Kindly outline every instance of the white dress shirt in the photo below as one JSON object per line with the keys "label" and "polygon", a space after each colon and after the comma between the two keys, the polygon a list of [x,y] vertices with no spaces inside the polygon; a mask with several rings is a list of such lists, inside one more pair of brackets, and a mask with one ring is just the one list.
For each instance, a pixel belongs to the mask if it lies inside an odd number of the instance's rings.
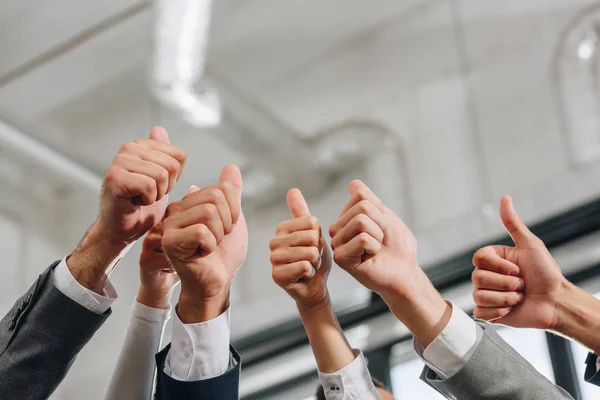
{"label": "white dress shirt", "polygon": [[170,317],[171,309],[159,309],[148,307],[134,300],[129,324],[125,339],[105,397],[106,400],[151,400],[153,395],[154,381],[156,365],[154,355],[160,351],[165,326]]}
{"label": "white dress shirt", "polygon": [[[175,314],[173,325],[173,331],[170,351],[166,358],[164,371],[173,378],[184,381],[191,381],[209,379],[222,374],[235,367],[236,363],[229,349],[230,335],[229,309],[220,316],[212,320],[196,324],[183,324]],[[118,295],[111,282],[107,279],[101,295],[94,292],[82,286],[73,276],[68,268],[65,257],[55,269],[52,275],[54,285],[66,296],[95,313],[102,314],[108,310]],[[126,340],[125,344],[130,343],[135,349],[123,348],[128,354],[151,353],[153,357],[156,349],[154,345],[141,346],[136,340]],[[162,332],[162,327],[157,331],[159,338]],[[138,319],[131,319],[134,324]],[[138,331],[130,328],[129,332]]]}
{"label": "white dress shirt", "polygon": [[467,363],[479,344],[483,336],[484,332],[482,328],[461,309],[455,307],[450,303],[452,307],[452,315],[447,325],[434,341],[426,348],[415,338],[413,340],[413,347],[415,351],[424,362],[442,379],[446,379],[452,376],[463,368]]}
{"label": "white dress shirt", "polygon": [[368,370],[366,361],[362,352],[358,350],[354,350],[356,358],[349,364],[340,370],[333,373],[323,373],[319,372],[319,378],[327,400],[381,400],[381,397],[372,381],[371,376]]}

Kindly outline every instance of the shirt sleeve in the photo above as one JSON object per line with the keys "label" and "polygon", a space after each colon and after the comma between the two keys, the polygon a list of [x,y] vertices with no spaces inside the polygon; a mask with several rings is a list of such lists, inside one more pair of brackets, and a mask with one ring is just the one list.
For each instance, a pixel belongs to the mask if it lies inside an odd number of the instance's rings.
{"label": "shirt sleeve", "polygon": [[371,375],[367,368],[367,364],[362,352],[358,350],[354,350],[355,358],[352,362],[340,370],[333,373],[323,373],[319,372],[319,378],[327,400],[349,400],[353,399],[370,400],[382,400],[372,381]]}
{"label": "shirt sleeve", "polygon": [[173,319],[173,326],[171,347],[165,361],[164,372],[172,378],[182,381],[193,381],[210,379],[221,375],[234,368],[237,364],[230,351],[230,308],[218,317],[209,321],[193,324],[184,324],[175,311]]}
{"label": "shirt sleeve", "polygon": [[52,278],[55,287],[66,296],[91,311],[100,315],[105,313],[111,306],[117,297],[117,293],[114,287],[108,278],[101,294],[96,293],[81,285],[73,276],[67,265],[66,260],[68,256],[63,259],[53,271]]}
{"label": "shirt sleeve", "polygon": [[600,369],[600,358],[599,356],[596,360],[596,370],[599,371]]}
{"label": "shirt sleeve", "polygon": [[447,326],[434,340],[426,349],[415,337],[413,340],[413,348],[420,358],[442,379],[446,379],[452,376],[463,368],[467,363],[481,341],[484,332],[482,328],[463,311],[459,308],[454,307],[451,302],[452,314]]}
{"label": "shirt sleeve", "polygon": [[158,309],[149,307],[135,301],[131,311],[131,316],[124,342],[105,397],[106,400],[121,400],[141,399],[148,400],[152,398],[154,375],[156,369],[155,354],[159,352],[165,327],[169,319],[171,309]]}

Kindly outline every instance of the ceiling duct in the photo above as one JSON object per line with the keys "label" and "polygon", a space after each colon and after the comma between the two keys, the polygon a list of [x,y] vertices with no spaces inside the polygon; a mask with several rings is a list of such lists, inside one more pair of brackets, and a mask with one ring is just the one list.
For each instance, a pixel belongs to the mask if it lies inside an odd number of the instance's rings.
{"label": "ceiling duct", "polygon": [[152,90],[162,104],[176,111],[185,121],[207,133],[213,134],[228,145],[248,158],[252,164],[244,172],[245,189],[244,196],[249,203],[263,204],[281,196],[291,185],[301,187],[308,192],[325,190],[331,179],[350,167],[355,166],[383,148],[395,149],[387,131],[377,124],[369,122],[344,123],[311,136],[310,140],[302,140],[299,134],[278,119],[255,100],[232,88],[225,82],[217,82],[218,93],[207,84],[205,79],[209,29],[211,17],[211,0],[156,0],[154,68]]}

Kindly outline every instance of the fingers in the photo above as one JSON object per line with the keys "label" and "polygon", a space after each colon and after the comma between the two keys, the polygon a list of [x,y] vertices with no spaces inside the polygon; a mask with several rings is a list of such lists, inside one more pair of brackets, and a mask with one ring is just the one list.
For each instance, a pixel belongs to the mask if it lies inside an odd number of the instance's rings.
{"label": "fingers", "polygon": [[510,260],[516,261],[516,257],[515,248],[504,246],[486,246],[475,253],[473,257],[473,264],[478,268],[506,275],[517,276],[519,275],[519,269],[517,265]]}
{"label": "fingers", "polygon": [[288,287],[296,283],[302,279],[311,279],[315,274],[315,270],[309,261],[305,260],[282,265],[274,264],[272,272],[272,279],[279,287]]}
{"label": "fingers", "polygon": [[289,210],[293,217],[294,218],[298,218],[310,216],[310,212],[307,204],[300,190],[296,188],[289,190],[286,197]]}
{"label": "fingers", "polygon": [[170,257],[174,257],[180,260],[185,261],[197,255],[207,255],[213,252],[217,246],[217,241],[215,237],[206,225],[200,224],[195,224],[181,229],[177,228],[165,227],[162,239],[162,246],[164,250]]}
{"label": "fingers", "polygon": [[[140,139],[134,142],[129,142],[122,145],[105,176],[104,185],[105,189],[115,197],[134,198],[134,204],[148,205],[160,200],[170,192],[181,173],[186,156],[184,151],[174,146],[170,145],[168,135],[165,130],[159,127],[155,127],[151,131],[149,139]],[[141,179],[146,182],[135,182],[144,176],[154,180],[154,187],[150,187],[146,179]],[[146,187],[146,191],[140,192],[140,186]]]}
{"label": "fingers", "polygon": [[370,202],[378,209],[383,212],[385,208],[382,202],[370,189],[366,184],[359,180],[354,180],[349,183],[348,191],[350,195],[350,199],[345,205],[340,214],[340,216],[342,215],[356,204],[362,200],[366,200]]}
{"label": "fingers", "polygon": [[484,307],[508,307],[516,305],[522,302],[523,298],[523,294],[519,292],[501,292],[489,290],[479,289],[475,289],[473,293],[473,298],[476,304],[476,305]]}
{"label": "fingers", "polygon": [[361,233],[356,236],[347,243],[340,246],[334,251],[334,261],[341,267],[347,270],[352,270],[362,263],[365,257],[376,255],[381,249],[381,243],[367,233]]}
{"label": "fingers", "polygon": [[523,279],[516,277],[510,276],[481,269],[475,269],[472,275],[472,279],[474,286],[478,289],[483,289],[501,291],[521,291],[525,288],[525,283]]}
{"label": "fingers", "polygon": [[178,207],[181,212],[203,205],[213,205],[205,210],[212,213],[213,206],[215,211],[216,210],[225,234],[229,233],[233,227],[233,217],[231,208],[226,193],[228,189],[220,184],[201,189],[195,187],[191,188],[187,195],[178,203]]}
{"label": "fingers", "polygon": [[108,188],[115,196],[126,198],[139,198],[143,205],[151,205],[156,201],[158,192],[157,188],[156,181],[148,176],[136,173],[132,173],[121,167],[112,166],[105,176],[104,182],[104,186]]}
{"label": "fingers", "polygon": [[352,218],[349,223],[342,228],[334,237],[331,242],[331,247],[335,250],[340,246],[348,242],[361,233],[366,233],[375,239],[379,242],[383,241],[384,234],[382,230],[374,221],[364,214],[359,214]]}
{"label": "fingers", "polygon": [[169,183],[169,172],[158,164],[140,159],[142,158],[135,157],[131,154],[118,154],[113,161],[113,165],[117,165],[128,172],[146,176],[151,178],[154,180],[156,188],[156,195],[155,202],[161,199],[168,193]]}
{"label": "fingers", "polygon": [[280,234],[290,233],[303,230],[313,230],[320,231],[320,226],[319,222],[317,218],[313,216],[306,216],[302,217],[280,223],[277,227],[276,231],[276,235],[282,235]]}
{"label": "fingers", "polygon": [[474,308],[473,315],[474,317],[488,321],[494,321],[504,317],[509,314],[513,307],[483,307],[477,306]]}
{"label": "fingers", "polygon": [[223,168],[220,177],[220,182],[223,187],[223,191],[229,204],[233,220],[233,223],[236,223],[241,212],[241,201],[243,182],[241,172],[237,166],[231,164]]}
{"label": "fingers", "polygon": [[505,196],[501,199],[500,208],[500,214],[503,225],[513,240],[516,246],[520,247],[527,246],[537,246],[540,244],[540,240],[533,234],[523,222],[515,210],[510,196]]}
{"label": "fingers", "polygon": [[321,238],[319,232],[315,230],[304,230],[276,236],[271,240],[270,245],[270,250],[273,251],[281,247],[286,247],[309,246],[319,247]]}
{"label": "fingers", "polygon": [[319,267],[321,256],[319,249],[315,246],[305,246],[289,247],[285,246],[276,249],[271,252],[270,260],[273,266],[292,263],[300,261],[307,261],[316,269]]}
{"label": "fingers", "polygon": [[185,209],[169,217],[164,223],[169,229],[183,229],[195,225],[201,225],[206,226],[218,244],[223,240],[225,233],[223,222],[215,205],[211,203],[203,203],[187,209]]}
{"label": "fingers", "polygon": [[382,231],[385,230],[386,222],[382,213],[370,200],[361,200],[350,208],[344,213],[330,226],[329,231],[331,238],[335,237],[339,231],[351,221],[355,217],[362,214],[367,216],[372,220],[380,227]]}

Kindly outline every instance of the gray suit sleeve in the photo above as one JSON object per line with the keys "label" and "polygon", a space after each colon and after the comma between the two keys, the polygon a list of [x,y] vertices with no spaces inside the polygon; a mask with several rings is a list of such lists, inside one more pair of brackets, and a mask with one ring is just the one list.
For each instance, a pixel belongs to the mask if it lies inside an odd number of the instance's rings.
{"label": "gray suit sleeve", "polygon": [[55,287],[50,278],[58,261],[40,275],[34,284],[15,304],[10,311],[0,322],[0,399],[38,400],[47,399],[63,379],[80,351],[110,314],[110,309],[103,315],[95,314],[67,297]]}
{"label": "gray suit sleeve", "polygon": [[500,337],[491,326],[485,323],[478,322],[484,330],[484,335],[480,343],[466,365],[454,375],[446,379],[442,379],[432,370],[426,366],[421,375],[421,379],[448,399],[483,400],[494,400],[559,399],[573,399],[565,390],[554,384],[542,375],[515,350]]}

